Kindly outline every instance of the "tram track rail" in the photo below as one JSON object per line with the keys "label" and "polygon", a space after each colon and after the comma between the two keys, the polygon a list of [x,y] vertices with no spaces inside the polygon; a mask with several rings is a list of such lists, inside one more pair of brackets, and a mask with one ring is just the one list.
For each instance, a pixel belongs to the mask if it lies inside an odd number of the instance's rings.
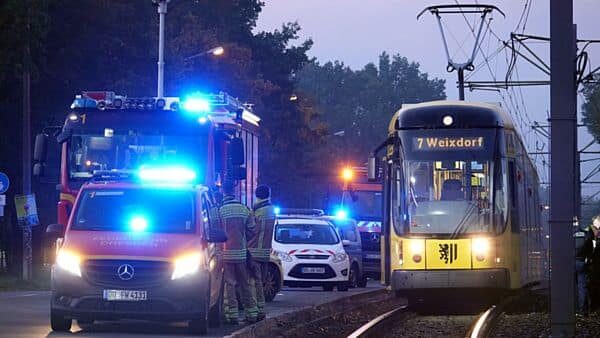
{"label": "tram track rail", "polygon": [[503,316],[507,307],[523,295],[513,295],[496,304],[491,306],[479,316],[477,318],[472,324],[464,338],[476,338],[491,337],[493,333]]}
{"label": "tram track rail", "polygon": [[[457,323],[464,328],[464,334],[453,335],[451,336],[473,338],[492,337],[496,329],[501,322],[504,314],[510,312],[510,307],[519,301],[523,301],[529,293],[530,290],[522,290],[516,294],[510,295],[479,311],[472,315],[468,315],[451,313],[442,313],[434,315],[421,313],[417,306],[405,305],[401,305],[394,309],[378,316],[360,327],[346,337],[351,338],[391,337],[402,336],[409,336],[423,334],[426,329],[422,327],[419,332],[412,332],[410,327],[421,326],[409,323],[414,320],[418,323],[439,323],[442,327],[445,321],[449,327],[456,327]],[[399,334],[398,331],[405,331]]]}
{"label": "tram track rail", "polygon": [[398,325],[398,320],[405,320],[415,315],[415,314],[409,311],[408,305],[402,305],[397,308],[380,315],[362,326],[349,335],[348,338],[360,338],[381,337],[392,325]]}

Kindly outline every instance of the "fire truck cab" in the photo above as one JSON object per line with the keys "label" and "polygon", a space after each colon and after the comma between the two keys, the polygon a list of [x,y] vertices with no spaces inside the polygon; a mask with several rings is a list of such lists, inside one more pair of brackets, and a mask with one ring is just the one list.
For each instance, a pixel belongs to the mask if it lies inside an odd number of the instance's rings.
{"label": "fire truck cab", "polygon": [[54,331],[69,331],[74,318],[80,323],[90,323],[95,320],[135,319],[169,321],[189,321],[190,329],[196,333],[205,333],[210,319],[218,324],[222,300],[220,289],[222,274],[219,269],[216,243],[226,241],[226,235],[217,222],[211,219],[212,199],[206,186],[189,184],[197,175],[184,167],[159,168],[146,167],[136,172],[97,172],[80,190],[73,206],[73,211],[66,226],[57,224],[49,225],[46,232],[62,240],[52,272],[51,326]]}
{"label": "fire truck cab", "polygon": [[[56,128],[55,136],[60,148],[60,173],[57,188],[60,192],[57,214],[58,223],[66,224],[73,207],[74,200],[81,185],[90,180],[96,171],[117,170],[134,170],[145,164],[159,165],[177,162],[195,170],[199,182],[209,187],[218,186],[227,179],[236,181],[241,202],[249,206],[253,203],[253,192],[258,183],[258,138],[260,118],[252,112],[250,105],[242,103],[225,93],[212,94],[196,93],[181,97],[150,97],[138,98],[118,95],[110,91],[84,91],[74,99],[62,126]],[[46,153],[49,136],[47,132],[36,136],[33,173],[42,177],[47,166]]]}

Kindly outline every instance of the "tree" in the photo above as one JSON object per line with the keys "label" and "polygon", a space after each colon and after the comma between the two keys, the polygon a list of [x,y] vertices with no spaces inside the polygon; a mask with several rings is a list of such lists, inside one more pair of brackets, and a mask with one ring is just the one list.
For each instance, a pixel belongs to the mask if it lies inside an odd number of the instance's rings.
{"label": "tree", "polygon": [[597,142],[600,142],[600,86],[596,85],[590,86],[585,86],[584,91],[585,101],[583,105],[583,122],[587,127],[588,131],[593,135]]}
{"label": "tree", "polygon": [[338,160],[342,159],[356,163],[365,163],[368,153],[386,138],[388,125],[393,113],[399,109],[403,103],[414,103],[445,98],[445,81],[438,79],[429,79],[427,74],[420,71],[418,63],[411,62],[399,55],[390,56],[385,52],[380,55],[378,65],[370,63],[360,70],[354,71],[340,62],[328,62],[322,65],[315,61],[305,67],[297,76],[297,85],[298,91],[307,95],[316,102],[317,109],[322,115],[324,121],[328,124],[330,132],[344,130],[345,149],[339,150],[330,149],[329,152],[338,155]]}
{"label": "tree", "polygon": [[[0,3],[0,112],[2,119],[0,126],[0,171],[9,171],[13,180],[20,181],[19,113],[21,100],[19,72],[22,66],[22,47],[27,40],[36,46],[33,58],[36,68],[32,91],[33,133],[40,132],[44,126],[63,124],[66,111],[76,93],[82,90],[111,90],[131,96],[153,96],[156,92],[156,70],[158,35],[158,16],[150,1],[102,0],[82,0],[75,3],[65,0],[7,0]],[[298,41],[299,24],[291,23],[274,32],[253,32],[263,4],[260,0],[170,1],[166,22],[165,93],[172,96],[184,95],[188,90],[225,91],[255,105],[255,110],[262,119],[260,181],[274,186],[274,195],[299,197],[305,185],[295,183],[296,177],[302,177],[302,162],[294,162],[320,138],[319,126],[313,123],[315,116],[310,105],[294,104],[288,100],[294,89],[292,77],[309,61],[306,55],[312,44],[310,40]],[[44,29],[37,35],[25,35],[23,28],[23,13],[31,3],[40,4],[40,20],[31,20]],[[211,49],[218,45],[226,46],[226,55],[219,59],[208,56],[186,61],[186,57]],[[56,211],[55,200],[50,203],[38,203],[38,211],[43,221],[53,219]],[[56,193],[53,184],[46,187],[35,186],[37,194],[50,197]]]}

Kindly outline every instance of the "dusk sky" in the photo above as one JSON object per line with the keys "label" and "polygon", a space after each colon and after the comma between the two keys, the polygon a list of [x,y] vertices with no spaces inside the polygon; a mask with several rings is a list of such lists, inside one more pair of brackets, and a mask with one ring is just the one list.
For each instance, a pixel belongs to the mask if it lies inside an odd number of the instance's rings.
{"label": "dusk sky", "polygon": [[[279,29],[284,22],[297,21],[302,28],[301,39],[312,38],[314,44],[309,54],[322,63],[338,60],[355,69],[359,69],[369,62],[377,62],[378,55],[385,50],[390,54],[399,54],[421,65],[421,70],[430,76],[446,79],[446,93],[449,99],[457,99],[456,72],[450,73],[445,72],[447,62],[437,21],[433,15],[425,13],[417,22],[416,15],[428,5],[457,3],[452,1],[435,2],[430,0],[304,0],[300,1],[280,0],[266,0],[257,27],[258,31]],[[521,124],[529,150],[548,151],[548,144],[543,145],[545,139],[532,131],[528,126],[528,121],[537,121],[545,125],[550,107],[549,86],[534,88],[530,87],[500,92],[466,91],[466,100],[493,102],[501,102],[513,115],[517,125]],[[549,36],[549,0],[507,0],[484,2],[498,6],[506,15],[506,19],[494,12],[490,28],[501,40],[509,40],[510,31],[541,36]],[[498,80],[504,79],[510,54],[507,50],[503,50],[495,57],[491,57],[501,45],[495,36],[488,31],[481,43],[483,54],[479,51],[474,62],[477,67],[470,80],[493,80],[492,72]],[[597,15],[600,11],[600,0],[575,0],[574,18],[580,39],[600,39],[600,32]],[[469,52],[474,39],[462,15],[444,16],[445,27],[451,54],[455,54],[455,61],[460,62],[465,58],[458,47],[465,40],[469,46],[465,50]],[[517,66],[519,80],[549,80],[548,76],[519,58]],[[549,43],[533,43],[528,45],[549,64]],[[600,44],[588,47],[592,70],[600,64]],[[584,147],[592,138],[582,127],[580,131],[579,143]],[[542,156],[535,156],[542,180],[547,180],[547,173],[542,168]],[[528,19],[519,22],[527,2],[529,12]],[[584,193],[595,192],[599,188],[595,185],[584,187]],[[471,24],[478,24],[478,17],[471,15],[466,17]],[[590,170],[591,164],[583,167],[582,176]],[[484,55],[489,58],[489,67],[484,63]],[[476,1],[458,1],[462,3],[475,3]],[[517,80],[516,71],[512,80]]]}

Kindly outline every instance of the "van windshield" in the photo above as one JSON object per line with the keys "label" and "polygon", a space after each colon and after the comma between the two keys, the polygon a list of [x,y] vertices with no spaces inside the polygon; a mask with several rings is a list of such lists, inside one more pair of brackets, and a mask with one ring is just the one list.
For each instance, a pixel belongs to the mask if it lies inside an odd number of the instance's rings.
{"label": "van windshield", "polygon": [[195,232],[194,215],[194,196],[191,191],[159,188],[161,189],[117,189],[85,190],[80,198],[71,229],[76,230],[130,232],[171,233],[191,233]]}
{"label": "van windshield", "polygon": [[340,243],[338,236],[332,225],[326,224],[278,224],[275,233],[275,241],[284,244],[318,244],[327,245]]}

